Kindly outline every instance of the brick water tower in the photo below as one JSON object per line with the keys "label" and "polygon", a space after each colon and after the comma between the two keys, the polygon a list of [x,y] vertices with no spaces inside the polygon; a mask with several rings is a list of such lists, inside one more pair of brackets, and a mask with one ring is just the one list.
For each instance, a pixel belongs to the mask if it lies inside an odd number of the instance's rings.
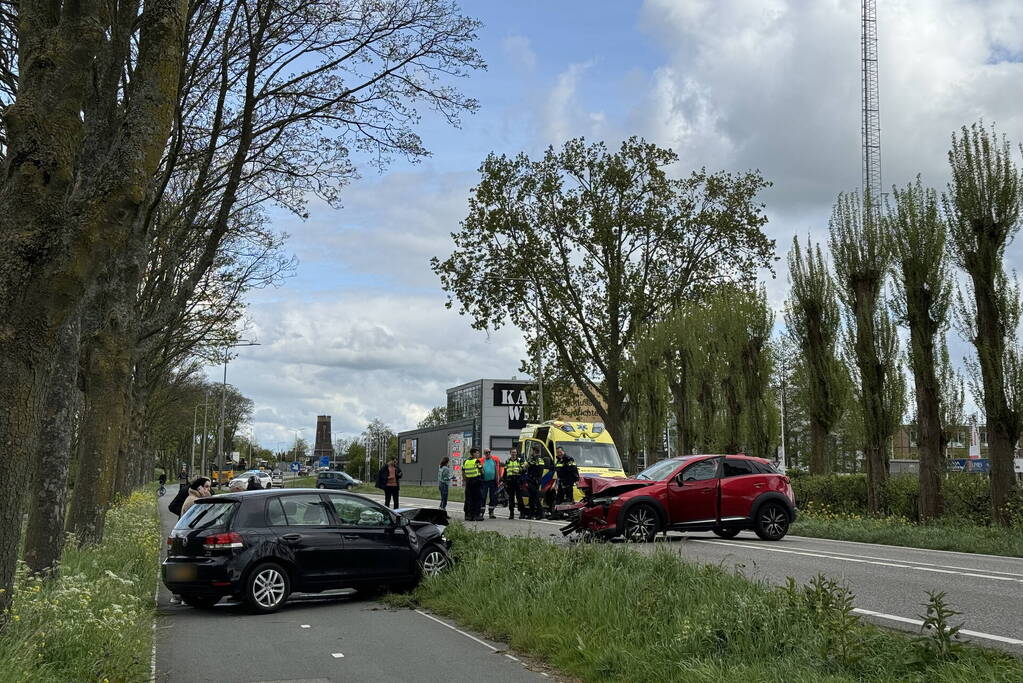
{"label": "brick water tower", "polygon": [[333,459],[333,449],[331,435],[331,416],[327,415],[319,415],[317,419],[315,442],[313,453],[313,466],[317,467],[321,466],[323,457],[326,457],[328,463],[332,463]]}

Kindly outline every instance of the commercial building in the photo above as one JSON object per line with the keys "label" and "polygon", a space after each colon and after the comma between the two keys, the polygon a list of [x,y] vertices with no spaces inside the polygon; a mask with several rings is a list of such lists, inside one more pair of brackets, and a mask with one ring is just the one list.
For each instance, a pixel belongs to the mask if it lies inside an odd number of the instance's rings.
{"label": "commercial building", "polygon": [[521,429],[533,418],[534,402],[534,384],[527,380],[480,379],[447,389],[447,422],[442,425],[398,433],[398,452],[405,483],[435,484],[439,461],[445,456],[449,457],[457,479],[462,459],[473,446],[490,450],[504,461],[507,457],[510,448],[517,443]]}

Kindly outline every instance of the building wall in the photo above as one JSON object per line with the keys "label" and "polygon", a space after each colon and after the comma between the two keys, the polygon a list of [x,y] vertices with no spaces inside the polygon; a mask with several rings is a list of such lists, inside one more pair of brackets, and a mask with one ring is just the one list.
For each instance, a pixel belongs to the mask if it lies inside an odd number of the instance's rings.
{"label": "building wall", "polygon": [[[406,431],[398,434],[399,465],[403,473],[402,484],[435,485],[437,481],[437,470],[442,457],[447,456],[452,457],[451,448],[463,448],[467,451],[471,442],[474,423],[474,418],[460,420],[436,427]],[[407,462],[414,452],[415,462]]]}
{"label": "building wall", "polygon": [[489,449],[503,460],[507,459],[509,448],[517,441],[522,428],[533,418],[535,408],[532,382],[521,380],[502,380],[484,379],[482,383],[482,412],[481,441],[478,445],[483,449]]}

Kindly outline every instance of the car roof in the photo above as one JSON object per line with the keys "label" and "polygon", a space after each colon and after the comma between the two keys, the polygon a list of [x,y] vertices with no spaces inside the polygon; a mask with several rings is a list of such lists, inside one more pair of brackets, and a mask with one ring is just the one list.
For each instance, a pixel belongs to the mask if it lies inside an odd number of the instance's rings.
{"label": "car roof", "polygon": [[298,493],[307,493],[338,495],[342,495],[369,500],[373,500],[361,495],[345,491],[329,490],[329,491],[313,488],[290,488],[288,489],[259,489],[250,491],[232,492],[196,499],[195,504],[229,501],[238,502],[246,498],[272,495],[279,496],[285,496]]}

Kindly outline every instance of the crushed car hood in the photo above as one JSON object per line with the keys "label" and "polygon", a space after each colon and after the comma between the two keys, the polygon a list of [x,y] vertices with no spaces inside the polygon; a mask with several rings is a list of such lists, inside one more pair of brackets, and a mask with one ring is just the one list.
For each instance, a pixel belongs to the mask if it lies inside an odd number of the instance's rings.
{"label": "crushed car hood", "polygon": [[630,479],[599,477],[588,477],[586,480],[586,487],[589,491],[590,496],[603,495],[618,495],[629,491],[648,486],[657,482],[646,480]]}
{"label": "crushed car hood", "polygon": [[449,518],[447,512],[438,508],[400,508],[393,511],[413,522],[418,522],[436,525],[443,531],[449,524]]}

